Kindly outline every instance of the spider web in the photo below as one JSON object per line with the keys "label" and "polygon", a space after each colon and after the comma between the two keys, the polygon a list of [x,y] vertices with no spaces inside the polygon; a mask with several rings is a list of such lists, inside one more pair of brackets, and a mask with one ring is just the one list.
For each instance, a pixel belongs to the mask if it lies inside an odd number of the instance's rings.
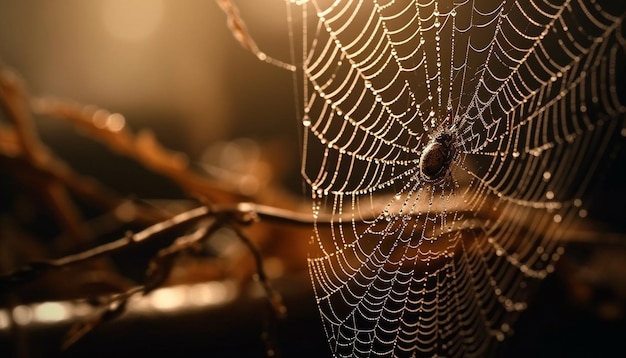
{"label": "spider web", "polygon": [[[512,325],[526,305],[536,283],[554,270],[554,264],[564,252],[558,239],[577,217],[585,217],[585,190],[593,181],[609,144],[622,134],[626,102],[623,79],[626,47],[623,24],[624,4],[576,0],[481,1],[297,0],[289,7],[302,12],[303,148],[302,174],[312,190],[314,216],[318,219],[312,239],[309,270],[326,335],[335,356],[480,356],[492,353],[495,345],[512,333]],[[441,133],[451,134],[453,157],[445,176],[431,182],[420,173],[420,159],[428,144]]]}

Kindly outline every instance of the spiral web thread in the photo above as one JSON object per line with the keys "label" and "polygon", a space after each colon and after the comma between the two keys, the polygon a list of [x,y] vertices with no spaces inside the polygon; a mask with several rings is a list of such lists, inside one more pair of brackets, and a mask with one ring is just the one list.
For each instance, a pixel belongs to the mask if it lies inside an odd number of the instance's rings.
{"label": "spiral web thread", "polygon": [[[474,1],[294,0],[289,8],[301,12],[304,91],[303,175],[312,189],[314,217],[330,217],[331,225],[317,223],[312,239],[309,269],[324,327],[334,356],[479,356],[492,353],[495,345],[511,334],[513,322],[526,307],[533,285],[552,271],[563,250],[557,240],[576,218],[586,216],[584,196],[611,142],[622,139],[626,100],[623,80],[625,68],[624,5],[580,0]],[[445,177],[432,181],[424,180],[419,168],[422,151],[438,133],[451,133],[455,155]]]}

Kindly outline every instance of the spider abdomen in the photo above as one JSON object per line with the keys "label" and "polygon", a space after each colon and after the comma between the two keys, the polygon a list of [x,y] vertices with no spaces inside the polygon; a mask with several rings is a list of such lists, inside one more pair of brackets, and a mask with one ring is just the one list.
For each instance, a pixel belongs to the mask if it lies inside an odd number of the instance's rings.
{"label": "spider abdomen", "polygon": [[451,162],[455,153],[451,134],[443,133],[439,135],[425,147],[422,153],[419,166],[422,179],[430,182],[434,182],[438,181],[444,177],[448,171]]}

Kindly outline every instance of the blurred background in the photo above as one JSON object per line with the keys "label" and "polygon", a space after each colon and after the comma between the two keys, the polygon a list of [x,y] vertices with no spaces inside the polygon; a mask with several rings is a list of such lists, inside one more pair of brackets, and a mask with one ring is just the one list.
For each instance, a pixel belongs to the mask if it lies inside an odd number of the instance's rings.
{"label": "blurred background", "polygon": [[[253,138],[261,145],[281,147],[281,164],[294,163],[289,168],[280,168],[291,181],[298,176],[298,122],[295,115],[291,73],[262,62],[239,45],[226,25],[226,17],[215,1],[197,0],[178,2],[159,0],[70,1],[54,2],[27,0],[28,1],[0,1],[0,60],[23,76],[33,96],[49,95],[95,105],[124,115],[129,125],[134,128],[149,127],[164,145],[189,154],[192,159],[199,160],[219,142],[245,137]],[[285,4],[281,1],[242,1],[239,5],[250,31],[261,48],[273,56],[289,62],[288,37]],[[63,158],[105,162],[95,149],[81,147],[81,151],[72,150],[75,139],[54,121],[40,121],[41,132],[52,144],[63,143]],[[164,197],[168,195],[166,189],[146,182],[141,189],[116,175],[108,175],[110,167],[96,168],[90,165],[87,169],[96,170],[98,177],[125,192],[132,192],[143,197]]]}
{"label": "blurred background", "polygon": [[[33,97],[50,96],[96,106],[124,116],[108,124],[110,130],[151,131],[162,146],[186,156],[194,172],[218,183],[219,198],[228,203],[246,200],[309,212],[308,195],[300,178],[300,134],[291,72],[262,62],[239,45],[226,25],[226,17],[214,0],[98,0],[86,1],[0,0],[0,63],[19,73]],[[127,356],[141,354],[230,357],[265,357],[264,334],[269,309],[255,280],[251,256],[227,229],[195,253],[181,257],[166,286],[145,298],[131,301],[127,314],[98,328],[64,353],[58,348],[72,323],[93,313],[96,308],[80,297],[110,292],[142,280],[151,257],[169,242],[164,239],[137,250],[129,250],[94,265],[52,275],[11,292],[0,292],[0,356],[28,357],[61,356]],[[536,300],[515,327],[517,332],[500,351],[501,356],[602,356],[624,351],[620,340],[626,334],[624,244],[596,247],[581,243],[571,247],[556,274],[544,281]],[[63,227],[51,216],[49,206],[17,172],[14,161],[0,162],[0,272],[5,273],[35,259],[58,257],[123,236],[126,230],[141,230],[147,222],[125,217],[125,201],[110,212],[72,192],[68,194],[88,226],[87,240],[78,241],[64,237]],[[175,178],[146,168],[140,161],[113,151],[108,144],[85,135],[71,122],[36,114],[34,124],[41,141],[74,170],[84,176],[96,178],[123,200],[132,199],[170,215],[198,205]],[[308,229],[270,226],[253,227],[249,235],[261,251],[269,275],[277,290],[283,294],[289,315],[275,329],[279,348],[286,357],[330,357],[306,269]],[[254,40],[267,55],[290,62],[285,3],[280,0],[242,0],[236,2]],[[625,232],[624,150],[611,149],[614,165],[607,170],[607,183],[596,191],[589,217],[607,219],[606,235]],[[102,278],[102,266],[124,274],[124,280]],[[2,112],[2,124],[9,123]]]}

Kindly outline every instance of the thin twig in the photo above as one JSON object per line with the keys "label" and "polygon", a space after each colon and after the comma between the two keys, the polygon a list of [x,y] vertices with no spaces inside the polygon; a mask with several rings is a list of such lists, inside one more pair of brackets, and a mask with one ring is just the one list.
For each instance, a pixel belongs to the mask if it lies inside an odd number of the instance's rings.
{"label": "thin twig", "polygon": [[241,17],[238,9],[231,0],[216,0],[220,7],[227,16],[227,25],[235,38],[240,44],[242,47],[251,52],[260,60],[292,72],[296,70],[296,66],[284,62],[271,57],[261,51],[248,31],[245,23]]}
{"label": "thin twig", "polygon": [[0,67],[0,103],[6,111],[9,119],[13,122],[22,149],[25,155],[31,162],[36,163],[44,159],[45,153],[42,149],[43,147],[32,125],[33,121],[28,106],[27,100],[28,96],[24,84],[17,74],[6,68]]}
{"label": "thin twig", "polygon": [[280,354],[273,327],[277,319],[285,319],[287,311],[279,292],[272,287],[266,274],[263,265],[263,259],[259,251],[248,237],[236,226],[232,228],[238,237],[244,244],[252,255],[255,263],[257,279],[261,285],[269,303],[271,315],[266,320],[264,331],[262,336],[265,344],[267,355],[271,357],[281,356]]}
{"label": "thin twig", "polygon": [[191,168],[189,159],[184,153],[168,149],[162,146],[151,132],[144,130],[136,134],[132,133],[127,127],[115,128],[105,125],[112,114],[105,110],[90,106],[83,106],[74,102],[50,98],[40,98],[32,102],[35,113],[68,121],[83,132],[105,145],[113,152],[123,155],[139,163],[148,169],[171,180],[188,193],[201,199],[209,198],[212,202],[222,202],[243,201],[251,199],[239,193],[237,189],[224,183],[218,183],[196,172]]}
{"label": "thin twig", "polygon": [[144,294],[145,294],[159,287],[168,279],[173,268],[176,260],[182,253],[192,248],[196,247],[199,242],[212,236],[220,227],[220,222],[214,219],[209,224],[201,226],[195,231],[190,234],[182,236],[177,239],[168,247],[159,251],[157,255],[151,260],[146,275],[146,280]]}
{"label": "thin twig", "polygon": [[282,297],[270,284],[263,266],[263,260],[258,250],[251,241],[236,225],[233,229],[239,238],[249,250],[253,257],[256,267],[258,279],[271,304],[273,310],[277,317],[284,318],[286,313],[286,309],[282,301]]}
{"label": "thin twig", "polygon": [[103,306],[101,311],[85,320],[79,322],[73,325],[69,332],[67,333],[62,345],[62,349],[65,350],[74,344],[98,326],[104,323],[112,320],[122,315],[126,310],[128,300],[134,295],[140,292],[144,291],[144,286],[136,286],[124,292],[112,295],[108,298],[107,303]]}
{"label": "thin twig", "polygon": [[[33,167],[39,167],[48,163],[50,159],[49,151],[39,139],[33,127],[33,122],[29,107],[29,97],[24,84],[17,74],[6,68],[0,66],[0,104],[7,114],[9,119],[13,124],[17,135],[17,142],[24,156]],[[40,188],[51,209],[65,230],[74,240],[77,246],[84,246],[89,243],[90,235],[80,224],[82,220],[80,212],[71,199],[64,186],[56,180],[51,180],[45,183]]]}
{"label": "thin twig", "polygon": [[[258,220],[263,220],[276,223],[300,226],[311,226],[314,222],[318,224],[353,225],[352,218],[348,217],[341,220],[331,216],[323,215],[316,220],[310,215],[274,207],[249,203],[241,203],[234,205],[228,205],[202,206],[177,215],[172,218],[151,226],[143,230],[112,242],[98,246],[76,254],[53,260],[33,262],[13,272],[0,277],[0,292],[8,291],[20,284],[31,281],[48,271],[87,261],[97,257],[114,253],[164,235],[191,228],[199,222],[207,218],[214,218],[223,224],[248,225]],[[564,233],[562,241],[566,243],[595,244],[603,244],[602,237],[612,238],[606,245],[626,245],[626,235],[615,233],[609,236],[603,235],[599,237],[597,232],[590,231],[571,230]],[[466,219],[466,224],[454,229],[461,231],[466,230],[472,227],[472,223]],[[355,223],[367,221],[372,218],[362,218]]]}
{"label": "thin twig", "polygon": [[[77,195],[105,210],[111,211],[122,205],[130,202],[119,197],[119,195],[92,178],[83,176],[75,171],[52,153],[48,151],[49,159],[35,167],[24,155],[23,150],[16,139],[16,131],[12,128],[0,127],[0,163],[7,167],[11,168],[11,174],[15,176],[20,183],[32,183],[36,187],[40,187],[50,181],[57,181]],[[168,218],[160,211],[144,205],[132,203],[134,212],[134,220],[141,224],[152,224]]]}
{"label": "thin twig", "polygon": [[123,238],[73,255],[69,255],[59,259],[33,262],[9,274],[0,277],[0,292],[5,292],[10,290],[20,284],[34,280],[50,270],[56,269],[76,264],[119,251],[146,241],[157,236],[167,235],[173,231],[188,228],[210,215],[210,210],[206,207],[200,207],[178,215],[172,218],[151,226],[137,233],[128,235]]}

